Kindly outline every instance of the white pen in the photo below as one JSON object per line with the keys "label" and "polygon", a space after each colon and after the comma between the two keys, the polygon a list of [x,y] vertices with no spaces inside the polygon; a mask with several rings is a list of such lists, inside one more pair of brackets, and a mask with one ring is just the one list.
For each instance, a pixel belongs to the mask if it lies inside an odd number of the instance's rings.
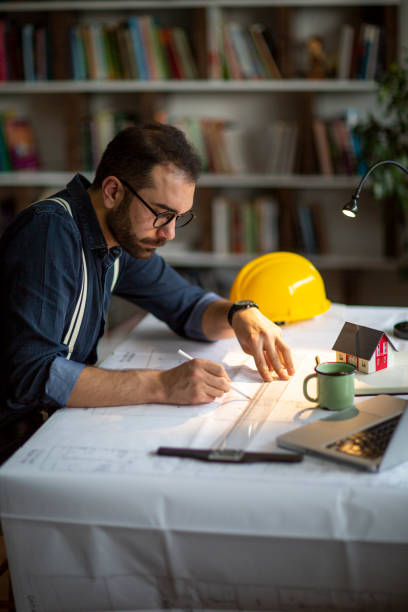
{"label": "white pen", "polygon": [[[232,384],[230,384],[231,388],[243,396],[247,399],[251,400],[251,397],[246,394],[238,388]],[[178,354],[179,354],[188,360],[193,360],[194,358],[181,349],[178,349]]]}

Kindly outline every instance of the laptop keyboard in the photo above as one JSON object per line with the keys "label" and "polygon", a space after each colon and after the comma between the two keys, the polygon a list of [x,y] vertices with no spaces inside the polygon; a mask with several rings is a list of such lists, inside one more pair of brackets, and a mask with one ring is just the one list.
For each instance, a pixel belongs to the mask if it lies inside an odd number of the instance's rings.
{"label": "laptop keyboard", "polygon": [[390,439],[397,425],[401,415],[398,415],[388,420],[380,423],[327,445],[327,448],[351,455],[362,457],[369,459],[378,459],[383,455]]}

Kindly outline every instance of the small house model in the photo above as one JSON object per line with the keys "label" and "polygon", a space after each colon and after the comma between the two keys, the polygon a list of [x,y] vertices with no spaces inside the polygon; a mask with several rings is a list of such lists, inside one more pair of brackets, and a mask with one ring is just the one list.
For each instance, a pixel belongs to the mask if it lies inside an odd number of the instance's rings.
{"label": "small house model", "polygon": [[382,331],[348,322],[346,322],[343,327],[332,348],[336,351],[336,360],[342,362],[354,364],[356,369],[365,373],[372,373],[386,368],[391,365],[392,357],[392,353],[397,350],[387,335]]}

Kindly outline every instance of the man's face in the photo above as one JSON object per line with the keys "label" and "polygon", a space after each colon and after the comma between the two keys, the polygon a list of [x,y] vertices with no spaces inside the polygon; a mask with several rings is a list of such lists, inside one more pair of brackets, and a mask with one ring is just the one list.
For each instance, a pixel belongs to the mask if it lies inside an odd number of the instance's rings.
{"label": "man's face", "polygon": [[[107,214],[107,224],[113,236],[124,249],[135,258],[144,259],[151,257],[157,247],[163,246],[169,240],[173,240],[175,236],[175,219],[163,227],[157,228],[153,226],[156,217],[138,198],[125,188],[125,197]],[[193,201],[195,187],[194,183],[188,182],[185,175],[173,166],[163,165],[156,165],[151,172],[152,186],[140,189],[138,193],[156,213],[169,212],[180,215],[191,210]]]}

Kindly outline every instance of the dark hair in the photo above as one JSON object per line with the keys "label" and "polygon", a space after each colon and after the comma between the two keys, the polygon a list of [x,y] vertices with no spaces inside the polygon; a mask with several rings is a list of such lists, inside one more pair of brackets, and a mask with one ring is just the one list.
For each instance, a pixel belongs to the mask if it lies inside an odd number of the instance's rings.
{"label": "dark hair", "polygon": [[201,168],[200,158],[181,130],[171,125],[158,123],[151,123],[129,127],[120,131],[108,144],[97,167],[92,187],[99,188],[106,177],[112,175],[129,181],[136,190],[151,185],[150,174],[154,166],[161,164],[171,164],[186,174],[186,177],[195,183],[198,178]]}

